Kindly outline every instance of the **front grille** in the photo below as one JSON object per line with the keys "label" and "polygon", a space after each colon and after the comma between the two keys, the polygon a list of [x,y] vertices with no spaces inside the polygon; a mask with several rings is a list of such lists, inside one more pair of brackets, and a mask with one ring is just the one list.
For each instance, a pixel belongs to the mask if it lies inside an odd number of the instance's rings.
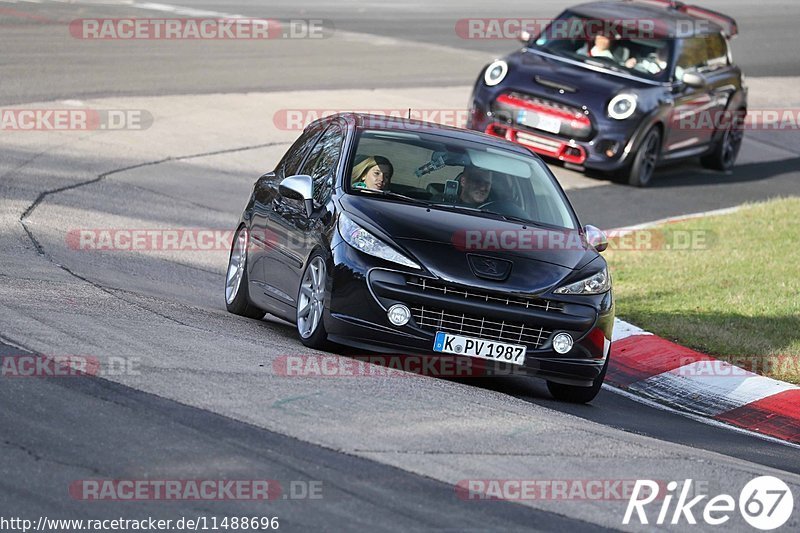
{"label": "front grille", "polygon": [[498,118],[522,127],[539,130],[535,125],[531,126],[525,122],[519,122],[521,110],[530,110],[534,112],[558,118],[560,123],[558,132],[547,131],[548,134],[583,140],[588,139],[592,132],[592,124],[590,118],[582,109],[551,100],[516,92],[501,94],[491,105],[491,110]]}
{"label": "front grille", "polygon": [[511,97],[543,108],[561,112],[577,118],[585,116],[582,110],[576,107],[567,105],[551,100],[541,98],[534,96],[516,92],[508,93]]}
{"label": "front grille", "polygon": [[464,289],[458,288],[424,278],[411,278],[407,280],[407,284],[421,289],[424,291],[434,291],[445,295],[449,295],[470,300],[505,304],[503,305],[518,306],[528,309],[538,309],[550,312],[563,312],[563,304],[539,298],[526,298],[513,296],[497,293]]}
{"label": "front grille", "polygon": [[538,327],[534,327],[518,322],[499,321],[481,316],[455,312],[450,312],[443,309],[427,306],[417,306],[411,308],[413,318],[420,328],[430,331],[443,331],[449,333],[494,340],[515,344],[523,344],[533,349],[538,349],[549,337],[552,332]]}

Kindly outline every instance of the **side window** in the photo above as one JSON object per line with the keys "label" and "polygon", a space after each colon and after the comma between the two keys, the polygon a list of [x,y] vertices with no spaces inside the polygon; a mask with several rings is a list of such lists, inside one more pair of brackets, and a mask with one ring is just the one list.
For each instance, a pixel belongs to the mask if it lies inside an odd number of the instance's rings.
{"label": "side window", "polygon": [[681,52],[677,62],[677,66],[684,71],[689,70],[698,70],[703,68],[707,65],[708,55],[708,49],[706,39],[702,37],[692,37],[683,41]]}
{"label": "side window", "polygon": [[299,173],[311,176],[313,181],[313,197],[316,204],[321,205],[328,201],[331,193],[336,167],[340,157],[343,138],[343,133],[340,127],[332,124],[322,135],[314,147]]}
{"label": "side window", "polygon": [[314,145],[315,141],[321,132],[321,127],[315,127],[307,130],[300,136],[286,153],[276,168],[276,172],[287,177],[292,175],[299,174],[298,169],[304,158]]}
{"label": "side window", "polygon": [[729,56],[727,42],[725,38],[720,34],[708,35],[706,39],[708,47],[708,58],[707,65],[712,68],[715,68],[727,65]]}

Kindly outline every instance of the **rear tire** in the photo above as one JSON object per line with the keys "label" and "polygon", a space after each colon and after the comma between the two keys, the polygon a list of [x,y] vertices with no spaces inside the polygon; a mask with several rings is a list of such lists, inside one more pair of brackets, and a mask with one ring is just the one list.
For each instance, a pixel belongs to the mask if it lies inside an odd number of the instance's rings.
{"label": "rear tire", "polygon": [[597,396],[603,384],[610,358],[608,356],[599,376],[594,381],[591,387],[583,387],[563,384],[547,381],[547,387],[553,397],[560,401],[583,404],[591,402]]}
{"label": "rear tire", "polygon": [[249,243],[248,229],[243,225],[237,229],[233,239],[226,277],[225,297],[227,310],[231,313],[242,316],[261,320],[267,313],[250,302],[248,293],[247,254]]}
{"label": "rear tire", "polygon": [[661,144],[661,134],[659,128],[655,127],[647,132],[635,155],[628,174],[628,181],[629,185],[643,188],[649,186],[652,180],[659,157]]}
{"label": "rear tire", "polygon": [[701,158],[701,165],[706,168],[721,171],[730,171],[734,166],[740,150],[744,134],[743,127],[746,114],[746,110],[741,109],[736,112],[727,127],[722,137],[712,152]]}

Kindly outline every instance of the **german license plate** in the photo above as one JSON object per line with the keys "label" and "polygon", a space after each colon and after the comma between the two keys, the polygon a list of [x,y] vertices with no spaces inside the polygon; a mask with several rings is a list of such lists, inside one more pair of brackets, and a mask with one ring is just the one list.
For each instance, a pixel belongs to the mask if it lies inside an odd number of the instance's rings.
{"label": "german license plate", "polygon": [[560,131],[561,121],[557,118],[551,117],[534,111],[526,110],[518,112],[517,122],[524,125],[552,133],[557,135]]}
{"label": "german license plate", "polygon": [[524,364],[527,347],[523,345],[515,345],[491,340],[474,338],[441,332],[436,332],[433,350],[437,352],[460,355],[519,365]]}

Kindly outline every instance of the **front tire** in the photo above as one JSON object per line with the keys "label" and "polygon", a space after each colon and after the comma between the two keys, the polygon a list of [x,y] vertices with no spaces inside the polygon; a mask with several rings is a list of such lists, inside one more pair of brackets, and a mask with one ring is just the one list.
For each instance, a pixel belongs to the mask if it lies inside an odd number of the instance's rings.
{"label": "front tire", "polygon": [[646,187],[651,183],[660,154],[661,138],[661,134],[658,128],[654,126],[645,136],[636,153],[632,164],[629,170],[628,179],[629,185],[640,187]]}
{"label": "front tire", "polygon": [[328,279],[326,263],[322,253],[316,252],[310,259],[302,276],[297,299],[297,305],[296,328],[301,341],[306,346],[316,349],[326,349],[329,344],[326,331],[324,326],[325,298]]}
{"label": "front tire", "polygon": [[591,402],[598,394],[603,384],[609,362],[610,357],[607,357],[604,365],[599,376],[594,381],[591,387],[583,387],[563,384],[547,381],[547,387],[553,397],[558,400],[573,403],[583,404]]}
{"label": "front tire", "polygon": [[721,171],[730,171],[734,166],[740,150],[744,134],[743,127],[746,114],[746,110],[740,110],[735,113],[733,118],[728,125],[721,139],[712,152],[705,156],[701,157],[701,165],[706,168]]}
{"label": "front tire", "polygon": [[232,243],[227,272],[225,289],[226,307],[230,313],[255,319],[262,319],[267,313],[251,303],[248,294],[247,255],[249,243],[249,236],[247,228],[243,225],[237,230]]}

